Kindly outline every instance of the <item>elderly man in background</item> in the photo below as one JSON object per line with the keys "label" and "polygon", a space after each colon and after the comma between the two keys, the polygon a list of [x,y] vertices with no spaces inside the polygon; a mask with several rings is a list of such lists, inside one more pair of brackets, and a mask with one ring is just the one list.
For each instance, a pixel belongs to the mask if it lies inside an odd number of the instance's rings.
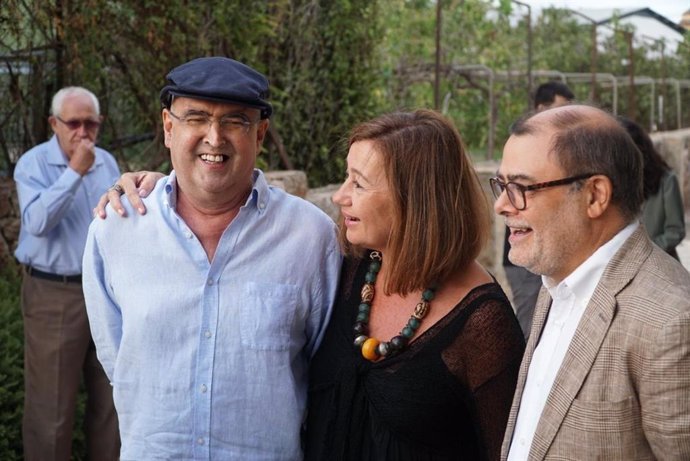
{"label": "elderly man in background", "polygon": [[268,460],[301,460],[300,430],[306,407],[308,365],[322,337],[329,318],[339,276],[341,259],[334,222],[314,205],[268,185],[262,171],[253,168],[269,125],[268,82],[264,76],[242,63],[220,56],[192,60],[172,70],[161,93],[163,128],[174,171],[160,180],[145,201],[146,215],[132,213],[132,203],[123,203],[131,217],[93,221],[85,253],[85,295],[98,355],[113,384],[122,437],[121,459]]}
{"label": "elderly man in background", "polygon": [[85,429],[89,458],[96,460],[116,460],[119,452],[118,424],[112,400],[112,389],[97,358],[90,333],[81,282],[82,258],[93,207],[107,188],[120,174],[113,155],[95,146],[102,119],[98,100],[92,92],[80,87],[66,87],[54,94],[49,120],[54,136],[48,141],[33,148],[20,157],[14,173],[21,213],[20,239],[14,256],[24,267],[21,301],[24,322],[25,348],[24,362],[25,398],[23,424],[24,457],[30,461],[70,460],[77,397],[83,373],[88,399],[86,408]]}
{"label": "elderly man in background", "polygon": [[674,259],[652,243],[638,220],[642,199],[642,156],[630,137],[611,115],[592,107],[573,105],[550,109],[517,121],[505,146],[498,176],[490,181],[496,198],[495,211],[503,217],[510,230],[510,260],[542,276],[545,287],[540,293],[505,436],[502,458],[510,461],[555,459],[572,460],[690,460],[690,274]]}

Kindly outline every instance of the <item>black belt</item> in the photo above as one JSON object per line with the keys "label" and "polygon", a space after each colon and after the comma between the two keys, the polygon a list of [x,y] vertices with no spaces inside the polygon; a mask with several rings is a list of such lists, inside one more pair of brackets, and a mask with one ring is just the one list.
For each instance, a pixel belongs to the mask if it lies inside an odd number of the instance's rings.
{"label": "black belt", "polygon": [[44,272],[30,266],[26,266],[26,270],[29,275],[33,277],[51,281],[55,281],[65,283],[82,283],[82,274],[72,275],[62,275]]}

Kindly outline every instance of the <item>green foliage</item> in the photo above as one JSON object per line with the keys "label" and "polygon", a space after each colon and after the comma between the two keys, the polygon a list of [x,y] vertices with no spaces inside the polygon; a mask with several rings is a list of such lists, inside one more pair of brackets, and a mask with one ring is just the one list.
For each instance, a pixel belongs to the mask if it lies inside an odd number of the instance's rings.
{"label": "green foliage", "polygon": [[[535,51],[533,57],[533,68],[538,69],[547,69],[566,72],[590,72],[590,61],[592,45],[591,24],[583,24],[577,21],[578,17],[565,10],[553,8],[544,9],[541,16],[536,20],[533,38],[533,47]],[[558,36],[558,40],[553,39]]]}
{"label": "green foliage", "polygon": [[286,148],[295,164],[307,171],[312,186],[340,181],[345,165],[339,142],[352,125],[370,116],[378,106],[375,90],[381,86],[374,53],[378,31],[376,19],[379,14],[376,3],[369,0],[345,1],[293,1],[294,13],[282,23],[279,32],[280,49],[274,50],[278,55],[275,60],[283,61],[284,69],[271,68],[277,109],[274,121],[282,133]]}
{"label": "green foliage", "polygon": [[[454,120],[465,140],[472,150],[487,148],[490,105],[490,94],[492,90],[501,109],[496,111],[499,120],[498,125],[507,126],[524,107],[524,103],[520,102],[518,111],[511,109],[521,93],[525,95],[520,101],[526,100],[526,85],[516,90],[517,83],[513,79],[503,80],[495,78],[493,88],[489,83],[488,74],[470,70],[482,66],[492,72],[507,69],[524,68],[524,56],[515,50],[524,50],[524,34],[516,33],[504,10],[495,10],[490,2],[479,0],[457,0],[443,3],[441,33],[441,83],[439,91],[442,100],[441,109]],[[389,67],[387,86],[394,107],[412,108],[433,106],[434,57],[436,50],[436,4],[432,2],[412,4],[404,1],[394,2],[390,13],[401,26],[388,29],[383,47],[387,52],[388,59],[382,62]]]}
{"label": "green foliage", "polygon": [[[496,102],[495,113],[496,117],[495,144],[498,149],[506,140],[510,124],[525,111],[532,107],[526,72],[529,56],[528,37],[532,37],[531,68],[534,73],[532,89],[547,80],[559,78],[558,73],[578,73],[580,77],[568,77],[567,83],[574,91],[578,100],[587,101],[596,96],[595,102],[612,109],[614,105],[611,83],[599,79],[594,95],[591,89],[591,72],[608,73],[624,77],[630,73],[630,58],[625,32],[605,33],[611,29],[599,25],[597,53],[593,55],[592,25],[566,9],[546,8],[539,15],[532,10],[531,23],[527,22],[527,9],[508,0],[493,2],[482,0],[449,0],[442,3],[441,49],[441,109],[454,120],[473,153],[485,149],[488,141],[489,97],[492,88]],[[386,32],[382,46],[389,58],[383,60],[386,89],[395,107],[433,106],[433,93],[435,46],[436,2],[415,2],[401,0],[390,2]],[[687,73],[689,51],[663,54],[658,50],[663,45],[645,43],[637,31],[632,62],[634,75],[663,79],[672,76],[683,78]],[[630,112],[630,93],[634,92],[634,117],[646,125],[650,118],[653,102],[649,84],[627,85],[619,81],[617,109],[620,114]],[[675,90],[667,83],[665,112],[667,121],[662,120],[656,128],[675,127]],[[495,74],[492,87],[486,72],[468,71],[466,67],[487,66]],[[657,95],[663,94],[664,86],[657,83]],[[689,91],[684,91],[683,100],[688,103]],[[656,46],[657,53],[649,53]]]}
{"label": "green foliage", "polygon": [[0,384],[0,449],[0,460],[17,460],[22,459],[21,428],[21,421],[23,409],[23,333],[19,299],[20,278],[17,274],[17,268],[13,265],[0,268]]}
{"label": "green foliage", "polygon": [[[213,55],[229,56],[247,63],[268,75],[272,88],[272,99],[276,109],[263,160],[269,168],[281,167],[279,152],[284,149],[296,168],[306,170],[314,186],[332,182],[341,177],[342,161],[336,147],[341,136],[356,122],[370,115],[377,106],[375,90],[380,87],[375,56],[379,19],[376,0],[268,0],[248,2],[229,2],[214,0],[192,7],[184,0],[164,2],[146,0],[57,2],[46,5],[45,1],[6,0],[0,4],[0,38],[0,54],[17,52],[17,62],[28,63],[32,75],[14,75],[16,109],[27,108],[18,132],[28,131],[32,134],[21,139],[1,139],[5,130],[0,130],[0,151],[20,153],[50,136],[45,122],[47,102],[57,88],[70,84],[78,84],[91,88],[99,97],[106,120],[101,135],[101,143],[115,154],[124,169],[166,169],[169,159],[162,140],[158,94],[170,69],[192,58]],[[6,163],[12,162],[12,155],[5,154]]]}
{"label": "green foliage", "polygon": [[[9,72],[0,73],[0,95],[6,103],[0,111],[0,169],[10,166],[18,154],[50,136],[45,119],[49,98],[58,87],[74,83],[90,87],[99,96],[106,119],[100,143],[115,153],[123,168],[168,170],[170,160],[162,142],[158,93],[169,69],[196,56],[225,55],[247,62],[270,77],[275,113],[260,165],[273,169],[285,167],[284,152],[296,168],[305,170],[313,187],[340,180],[343,164],[342,140],[353,125],[376,114],[400,108],[433,107],[434,101],[437,20],[437,7],[441,5],[439,108],[455,121],[472,151],[485,150],[489,139],[489,112],[496,116],[496,146],[503,145],[509,125],[529,107],[530,89],[526,72],[529,67],[535,72],[532,87],[556,76],[555,72],[587,74],[594,71],[623,77],[631,73],[659,79],[682,78],[689,72],[690,51],[687,42],[677,51],[644,40],[638,30],[631,56],[625,32],[614,20],[617,33],[605,35],[599,25],[597,54],[593,54],[592,25],[566,9],[532,10],[529,22],[525,6],[509,0],[386,0],[254,0],[246,3],[214,0],[192,7],[185,1],[122,0],[118,1],[6,0],[0,3],[0,61]],[[642,121],[658,113],[654,97],[662,96],[666,102],[658,128],[676,128],[675,99],[679,94],[684,108],[690,101],[690,91],[660,82],[653,96],[650,85],[620,85],[616,103],[610,84],[600,80],[593,92],[586,77],[568,79],[579,100],[594,100]],[[689,125],[690,114],[683,114],[684,124]],[[31,73],[18,72],[21,63]],[[490,94],[496,101],[490,108]]]}

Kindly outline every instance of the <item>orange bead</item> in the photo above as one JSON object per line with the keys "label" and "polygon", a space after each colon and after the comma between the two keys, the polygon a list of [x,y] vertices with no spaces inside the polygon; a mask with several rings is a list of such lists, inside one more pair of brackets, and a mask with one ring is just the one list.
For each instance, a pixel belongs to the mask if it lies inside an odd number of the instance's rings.
{"label": "orange bead", "polygon": [[377,346],[379,345],[379,341],[374,338],[368,338],[362,346],[362,355],[368,360],[372,361],[376,361],[379,357],[377,350]]}

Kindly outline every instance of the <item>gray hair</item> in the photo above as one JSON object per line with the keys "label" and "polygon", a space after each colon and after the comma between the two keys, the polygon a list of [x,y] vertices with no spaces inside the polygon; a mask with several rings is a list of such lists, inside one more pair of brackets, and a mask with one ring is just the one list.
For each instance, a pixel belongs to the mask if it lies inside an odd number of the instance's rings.
{"label": "gray hair", "polygon": [[92,92],[85,88],[76,86],[71,86],[60,89],[53,97],[51,105],[51,115],[60,115],[66,98],[74,96],[86,96],[90,98],[95,110],[96,114],[100,116],[100,107],[98,99]]}

